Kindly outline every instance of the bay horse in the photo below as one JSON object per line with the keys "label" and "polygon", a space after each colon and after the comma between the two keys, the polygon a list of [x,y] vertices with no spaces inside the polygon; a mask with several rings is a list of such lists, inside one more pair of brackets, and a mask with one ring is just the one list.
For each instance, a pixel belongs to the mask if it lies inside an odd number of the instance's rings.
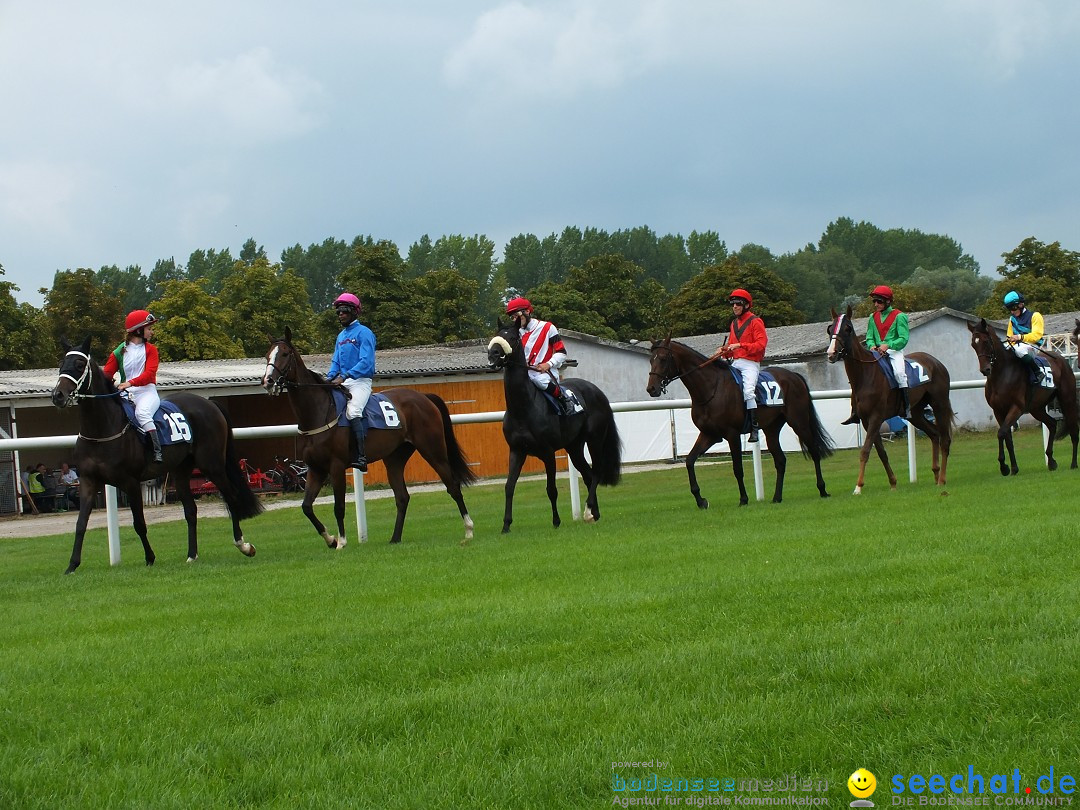
{"label": "bay horse", "polygon": [[182,392],[165,394],[160,399],[177,404],[185,419],[169,421],[175,434],[188,434],[192,440],[163,446],[163,464],[150,463],[146,446],[123,411],[118,390],[90,355],[90,337],[75,349],[64,338],[60,341],[66,353],[51,398],[56,407],[78,406],[79,436],[73,453],[73,465],[79,472],[80,511],[76,524],[74,546],[66,573],[73,573],[80,565],[84,536],[97,493],[108,483],[127,495],[135,531],[141,540],[147,567],[155,563],[155,555],[148,541],[140,483],[172,471],[188,528],[188,563],[198,558],[196,502],[190,488],[191,471],[196,468],[218,487],[232,520],[234,545],[246,556],[255,556],[255,547],[245,541],[239,523],[264,511],[241,469],[229,421],[218,405],[198,395]]}
{"label": "bay horse", "polygon": [[[899,390],[891,388],[888,378],[879,366],[877,355],[866,348],[856,335],[850,305],[844,314],[839,315],[832,309],[832,321],[827,330],[831,338],[827,354],[830,364],[842,360],[855,400],[855,412],[862,423],[866,435],[860,453],[860,467],[854,494],[860,494],[864,485],[865,471],[871,446],[875,448],[887,475],[891,488],[896,489],[897,480],[888,458],[881,436],[881,426],[889,418],[903,415],[903,405]],[[951,379],[947,368],[930,354],[922,352],[905,353],[905,359],[920,370],[920,381],[909,389],[911,417],[908,421],[930,438],[932,446],[932,468],[937,486],[945,487],[948,458],[950,451],[955,418],[950,399]],[[926,406],[933,411],[934,420],[930,422],[925,413]]]}
{"label": "bay horse", "polygon": [[[529,369],[517,326],[512,322],[503,327],[501,320],[487,348],[489,364],[494,368],[503,370],[506,407],[502,423],[503,434],[509,448],[509,467],[505,490],[505,508],[502,532],[508,534],[513,518],[513,499],[517,481],[527,456],[539,458],[545,466],[548,497],[551,505],[553,526],[558,527],[561,522],[557,507],[555,452],[563,448],[580,474],[588,492],[583,518],[588,524],[600,520],[596,490],[598,485],[615,485],[620,481],[622,445],[611,406],[604,392],[591,382],[576,378],[563,379],[559,384],[575,392],[585,410],[565,417],[555,413],[545,396],[528,377]],[[593,465],[586,460],[584,450],[587,445]]]}
{"label": "bay horse", "polygon": [[[271,395],[286,393],[299,425],[298,452],[309,468],[301,510],[330,548],[343,548],[347,543],[345,527],[345,471],[350,455],[351,429],[338,424],[338,411],[332,391],[336,387],[321,375],[307,368],[300,353],[293,345],[291,330],[286,328],[284,337],[272,342],[267,353],[262,386]],[[417,451],[436,471],[459,510],[465,529],[463,544],[473,537],[474,525],[463,499],[462,487],[476,482],[476,477],[456,439],[447,406],[440,397],[405,388],[397,388],[381,392],[393,405],[401,426],[393,429],[370,428],[365,442],[368,462],[383,460],[395,499],[397,516],[390,543],[400,543],[410,497],[404,475],[406,463]],[[333,489],[337,535],[331,535],[314,511],[314,502],[328,477]]]}
{"label": "bay horse", "polygon": [[[659,397],[673,380],[680,379],[690,394],[692,402],[691,417],[700,432],[686,459],[690,488],[699,508],[708,509],[709,501],[701,496],[695,470],[696,460],[715,443],[727,440],[731,454],[732,469],[740,491],[740,507],[749,503],[743,473],[742,436],[746,412],[741,385],[734,380],[729,362],[718,358],[708,358],[690,347],[669,338],[652,342],[650,354],[650,369],[646,390],[653,397]],[[773,503],[782,502],[786,463],[779,436],[785,424],[790,425],[800,440],[803,453],[814,460],[817,487],[821,498],[829,497],[821,471],[821,461],[834,453],[832,439],[821,423],[811,398],[807,382],[800,374],[775,366],[767,369],[779,387],[782,404],[758,406],[758,419],[774,463],[776,478]]]}
{"label": "bay horse", "polygon": [[[1022,414],[1029,413],[1048,429],[1048,437],[1045,452],[1049,471],[1057,469],[1058,465],[1053,455],[1053,447],[1058,430],[1055,418],[1047,414],[1047,406],[1056,396],[1064,418],[1063,433],[1068,433],[1072,440],[1072,468],[1077,468],[1077,452],[1080,435],[1075,377],[1067,361],[1055,351],[1039,350],[1049,362],[1054,376],[1054,389],[1030,384],[1028,367],[1015,353],[1006,349],[993,326],[982,318],[977,324],[967,324],[971,335],[971,345],[979,360],[980,370],[987,378],[984,393],[998,423],[999,468],[1002,476],[1019,472],[1015,456],[1012,429]],[[1009,455],[1009,466],[1005,462],[1006,447]]]}

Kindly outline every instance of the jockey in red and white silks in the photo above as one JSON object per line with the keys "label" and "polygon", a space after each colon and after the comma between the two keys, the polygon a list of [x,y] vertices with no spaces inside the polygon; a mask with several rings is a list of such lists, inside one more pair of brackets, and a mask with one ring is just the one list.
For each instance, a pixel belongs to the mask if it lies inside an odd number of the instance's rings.
{"label": "jockey in red and white silks", "polygon": [[[523,327],[519,329],[527,362],[529,366],[528,376],[539,389],[545,389],[552,380],[559,383],[559,369],[565,364],[567,357],[564,345],[554,324],[532,317],[531,315]],[[546,363],[549,368],[545,372],[536,369]]]}

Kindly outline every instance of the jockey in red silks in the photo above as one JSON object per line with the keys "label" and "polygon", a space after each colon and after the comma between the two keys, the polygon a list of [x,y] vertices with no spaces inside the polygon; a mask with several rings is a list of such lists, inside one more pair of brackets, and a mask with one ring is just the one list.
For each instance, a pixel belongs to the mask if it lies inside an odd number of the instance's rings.
{"label": "jockey in red silks", "polygon": [[541,320],[533,316],[533,306],[527,298],[515,297],[507,303],[506,311],[519,330],[529,371],[529,377],[538,388],[551,394],[561,402],[564,415],[574,413],[574,405],[567,391],[559,385],[559,370],[567,360],[566,350],[556,327],[550,322]]}
{"label": "jockey in red silks", "polygon": [[750,431],[748,442],[759,442],[759,426],[756,413],[757,406],[756,387],[761,363],[764,357],[768,339],[763,319],[752,313],[752,296],[745,290],[740,288],[732,291],[729,297],[734,317],[731,323],[727,342],[717,353],[731,360],[731,365],[741,373],[744,401],[750,417]]}
{"label": "jockey in red silks", "polygon": [[158,348],[149,342],[153,336],[153,325],[159,320],[146,310],[135,310],[128,314],[125,321],[126,339],[109,355],[103,370],[106,377],[111,378],[119,371],[121,382],[115,387],[134,404],[136,424],[151,440],[154,463],[162,463],[161,442],[152,418],[160,406],[160,399],[156,387],[156,375],[160,363]]}

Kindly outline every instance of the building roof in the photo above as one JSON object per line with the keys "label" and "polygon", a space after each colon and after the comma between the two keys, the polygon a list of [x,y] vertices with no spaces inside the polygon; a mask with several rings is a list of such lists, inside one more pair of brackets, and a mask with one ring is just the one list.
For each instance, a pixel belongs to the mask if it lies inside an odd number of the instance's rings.
{"label": "building roof", "polygon": [[[487,363],[486,340],[476,339],[460,342],[391,349],[379,349],[376,354],[376,376],[382,378],[494,373]],[[198,388],[233,388],[258,385],[265,369],[265,358],[162,362],[157,375],[157,386],[163,390]],[[44,369],[0,371],[0,400],[48,396],[57,382],[57,367]],[[645,347],[596,337],[568,330],[559,330],[563,338],[607,346],[635,353],[648,353]],[[326,370],[330,364],[330,354],[304,355],[304,362],[309,368]]]}

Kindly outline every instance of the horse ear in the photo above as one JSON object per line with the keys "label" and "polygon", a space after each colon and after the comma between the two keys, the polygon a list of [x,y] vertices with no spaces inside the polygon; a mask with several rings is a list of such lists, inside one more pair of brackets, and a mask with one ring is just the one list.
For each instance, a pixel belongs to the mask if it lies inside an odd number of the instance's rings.
{"label": "horse ear", "polygon": [[91,342],[91,336],[87,335],[85,338],[81,346],[81,351],[85,354],[89,354]]}
{"label": "horse ear", "polygon": [[853,313],[853,309],[851,305],[848,305],[846,312],[846,314],[849,320],[852,318]]}
{"label": "horse ear", "polygon": [[501,320],[501,317],[497,316],[497,330],[495,331],[501,331],[503,327],[503,324]]}
{"label": "horse ear", "polygon": [[834,321],[838,318],[838,314],[835,309],[834,307],[830,307],[831,316],[833,321]]}
{"label": "horse ear", "polygon": [[66,352],[71,350],[71,345],[67,340],[66,336],[60,336],[60,344],[63,350]]}
{"label": "horse ear", "polygon": [[970,330],[968,331],[973,333],[976,331],[976,327],[974,323],[970,322],[967,322],[967,328]]}
{"label": "horse ear", "polygon": [[290,344],[292,343],[292,335],[290,327],[286,325],[284,333],[285,341]]}

